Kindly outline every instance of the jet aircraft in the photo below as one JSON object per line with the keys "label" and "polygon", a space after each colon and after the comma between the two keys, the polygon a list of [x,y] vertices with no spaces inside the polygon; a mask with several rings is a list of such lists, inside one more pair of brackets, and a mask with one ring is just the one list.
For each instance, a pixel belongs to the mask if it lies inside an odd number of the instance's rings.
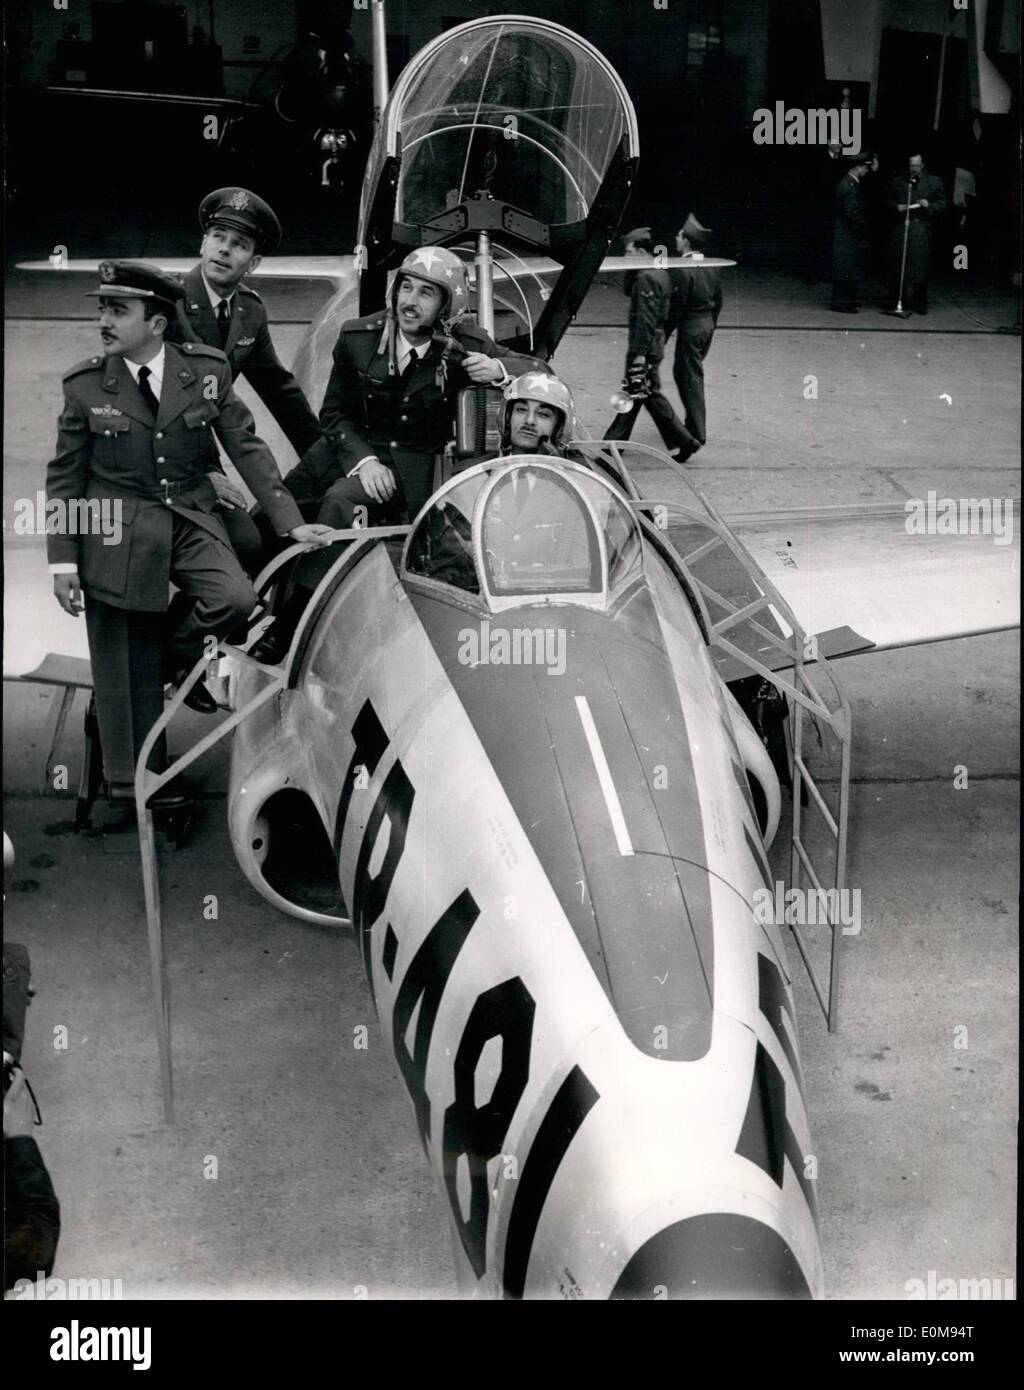
{"label": "jet aircraft", "polygon": [[[850,508],[723,519],[659,450],[580,439],[573,462],[525,454],[468,464],[493,420],[493,400],[472,391],[427,506],[407,526],[343,532],[280,666],[268,668],[232,648],[234,712],[160,776],[144,772],[148,749],[175,716],[201,665],[171,702],[141,755],[136,785],[165,1110],[174,1114],[158,864],[147,798],[222,737],[233,734],[227,815],[236,858],[250,885],[285,913],[354,933],[383,1033],[402,1073],[423,1147],[449,1208],[460,1283],[468,1295],[516,1298],[809,1298],[823,1295],[814,1180],[784,923],[754,911],[758,893],[773,885],[767,854],[785,811],[777,770],[730,686],[753,676],[786,698],[790,887],[810,886],[830,900],[825,963],[795,926],[791,933],[831,1027],[837,1025],[842,929],[833,898],[844,886],[851,717],[833,662],[844,655],[1017,625],[1016,545],[996,549],[981,536],[908,536],[902,511]],[[389,275],[411,246],[448,245],[474,260],[477,315],[502,343],[552,355],[598,269],[624,209],[640,148],[631,100],[607,58],[569,30],[535,18],[477,19],[444,33],[410,62],[387,99],[366,174],[356,261],[313,327],[298,368],[318,400],[341,319],[382,304]],[[268,597],[282,585],[282,555],[257,584]],[[818,775],[827,746],[839,771],[832,785]]]}

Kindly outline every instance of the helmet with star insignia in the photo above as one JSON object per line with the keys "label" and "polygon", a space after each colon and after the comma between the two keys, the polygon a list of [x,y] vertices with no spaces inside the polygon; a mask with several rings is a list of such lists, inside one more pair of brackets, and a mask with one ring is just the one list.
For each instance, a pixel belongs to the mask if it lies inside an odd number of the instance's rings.
{"label": "helmet with star insignia", "polygon": [[392,286],[390,300],[392,311],[396,311],[398,287],[403,277],[417,278],[436,287],[442,291],[442,304],[437,323],[447,329],[457,323],[470,308],[468,273],[465,263],[451,250],[441,247],[421,247],[408,254],[396,273]]}
{"label": "helmet with star insignia", "polygon": [[566,447],[576,432],[577,423],[573,396],[568,386],[555,375],[531,370],[513,379],[504,387],[502,400],[498,410],[498,428],[502,449],[508,449],[511,443],[511,413],[514,402],[533,401],[553,407],[560,414],[560,420],[551,434],[551,446],[560,451]]}

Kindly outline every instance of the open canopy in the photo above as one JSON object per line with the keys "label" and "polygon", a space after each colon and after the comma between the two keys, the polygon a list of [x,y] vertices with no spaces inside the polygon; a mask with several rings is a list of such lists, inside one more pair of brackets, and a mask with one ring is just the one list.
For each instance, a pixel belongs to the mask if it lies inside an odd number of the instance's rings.
{"label": "open canopy", "polygon": [[[360,311],[369,313],[383,301],[386,274],[415,245],[446,244],[472,258],[480,231],[488,232],[496,262],[495,295],[507,318],[496,334],[503,341],[526,347],[532,330],[534,347],[550,353],[582,298],[617,227],[638,155],[637,122],[628,94],[614,69],[592,45],[561,26],[530,17],[504,16],[474,21],[448,31],[421,51],[405,68],[392,91],[370,156],[360,216],[359,242],[366,249]],[[553,287],[522,271],[521,257],[533,254],[549,257],[560,271]]]}

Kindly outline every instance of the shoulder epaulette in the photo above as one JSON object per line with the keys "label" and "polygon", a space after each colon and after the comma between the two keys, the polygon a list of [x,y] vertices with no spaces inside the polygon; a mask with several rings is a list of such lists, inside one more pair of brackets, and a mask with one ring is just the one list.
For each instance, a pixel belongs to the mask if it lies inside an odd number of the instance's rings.
{"label": "shoulder epaulette", "polygon": [[219,348],[210,346],[202,342],[185,341],[173,344],[179,351],[188,356],[207,356],[227,363],[226,354]]}
{"label": "shoulder epaulette", "polygon": [[261,302],[262,302],[260,293],[244,282],[239,285],[239,291],[252,297]]}
{"label": "shoulder epaulette", "polygon": [[343,322],[341,329],[342,333],[381,332],[386,325],[386,315],[383,311],[361,318],[351,319]]}
{"label": "shoulder epaulette", "polygon": [[98,370],[102,368],[104,361],[103,356],[94,356],[78,363],[72,367],[63,374],[62,380],[66,381],[73,377],[85,372]]}

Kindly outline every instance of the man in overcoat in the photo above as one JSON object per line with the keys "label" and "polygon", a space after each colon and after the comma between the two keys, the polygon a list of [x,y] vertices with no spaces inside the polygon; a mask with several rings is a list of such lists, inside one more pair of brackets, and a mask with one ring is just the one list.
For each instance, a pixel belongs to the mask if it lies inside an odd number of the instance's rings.
{"label": "man in overcoat", "polygon": [[874,156],[866,151],[847,157],[849,168],[837,184],[835,193],[832,265],[832,311],[851,314],[859,311],[860,285],[867,275],[870,244],[870,230],[866,206],[864,180],[873,168]]}
{"label": "man in overcoat", "polygon": [[[893,219],[888,240],[888,280],[891,303],[895,307],[900,290],[902,266],[902,298],[905,305],[918,314],[928,313],[928,280],[930,275],[934,228],[948,207],[943,182],[926,170],[922,155],[910,156],[907,173],[894,177],[889,186],[887,204]],[[904,236],[906,239],[906,259],[903,263]]]}

